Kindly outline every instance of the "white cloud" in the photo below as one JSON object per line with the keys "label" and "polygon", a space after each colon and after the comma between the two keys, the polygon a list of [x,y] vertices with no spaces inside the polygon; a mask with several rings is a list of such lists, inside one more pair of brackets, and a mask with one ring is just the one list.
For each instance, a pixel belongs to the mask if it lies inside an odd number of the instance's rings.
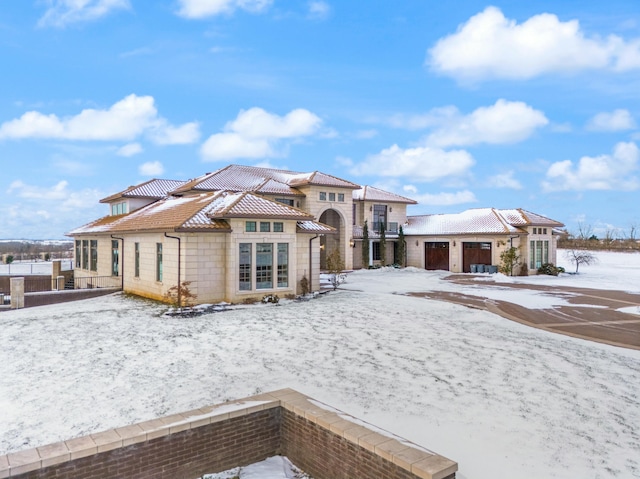
{"label": "white cloud", "polygon": [[197,142],[200,137],[199,123],[195,122],[186,123],[176,127],[169,124],[163,119],[156,122],[156,124],[149,130],[149,137],[156,143],[160,145],[167,145],[190,144]]}
{"label": "white cloud", "polygon": [[519,190],[523,188],[522,184],[518,180],[514,178],[514,171],[508,171],[508,172],[496,175],[489,178],[488,182],[489,186],[497,188],[503,188],[514,189]]}
{"label": "white cloud", "polygon": [[356,165],[351,169],[351,173],[358,176],[374,173],[379,176],[388,177],[403,177],[410,178],[414,181],[430,182],[447,177],[460,177],[466,175],[475,162],[472,156],[464,150],[445,151],[441,149],[428,147],[420,147],[404,149],[395,144],[389,148],[383,150],[379,153],[368,157],[364,162]]}
{"label": "white cloud", "polygon": [[308,17],[312,19],[322,20],[327,18],[331,12],[331,8],[329,4],[323,1],[319,0],[316,0],[308,2]]}
{"label": "white cloud", "polygon": [[593,131],[607,131],[611,132],[629,130],[635,128],[635,122],[629,111],[625,109],[617,109],[611,112],[602,112],[595,115],[587,124],[587,129]]}
{"label": "white cloud", "polygon": [[199,136],[197,123],[189,123],[176,127],[169,125],[166,119],[159,116],[152,97],[132,94],[114,104],[107,110],[86,109],[72,117],[60,118],[54,114],[45,114],[35,111],[26,112],[19,118],[5,122],[0,127],[0,139],[16,139],[35,138],[92,141],[104,141],[123,140],[128,141],[147,133],[151,139],[161,144],[196,142]]}
{"label": "white cloud", "polygon": [[86,22],[96,20],[106,15],[115,10],[131,8],[129,0],[46,0],[48,9],[38,22],[38,26],[44,27],[51,26],[61,28],[73,23]]}
{"label": "white cloud", "polygon": [[117,156],[129,157],[133,156],[142,152],[143,150],[142,146],[138,143],[130,143],[123,146],[116,151]]}
{"label": "white cloud", "polygon": [[[439,123],[443,124],[426,138],[426,144],[440,147],[470,145],[482,143],[495,144],[513,143],[524,140],[532,135],[536,129],[548,124],[548,120],[543,113],[522,102],[511,102],[500,98],[494,105],[479,108],[467,115],[454,114],[453,110],[448,110],[447,117],[440,117]],[[442,110],[439,110],[435,116],[440,115]]]}
{"label": "white cloud", "polygon": [[238,9],[253,13],[260,13],[266,10],[273,2],[273,0],[178,0],[180,8],[177,14],[185,18],[198,19],[223,14],[230,14]]}
{"label": "white cloud", "polygon": [[557,191],[574,190],[578,191],[591,190],[634,190],[639,188],[640,184],[634,174],[639,166],[640,153],[635,143],[620,142],[615,146],[612,155],[602,155],[595,157],[584,156],[575,165],[570,159],[554,163],[547,170],[546,179],[542,184],[545,191]]}
{"label": "white cloud", "polygon": [[628,42],[615,35],[587,38],[576,20],[561,22],[556,15],[545,13],[533,16],[520,24],[505,17],[499,8],[488,7],[458,27],[457,32],[440,39],[428,52],[427,62],[434,70],[461,80],[477,80],[495,78],[524,79],[555,72],[571,73],[591,69],[610,69],[616,71],[624,71],[640,68],[640,39],[634,39]]}
{"label": "white cloud", "polygon": [[268,112],[260,108],[255,107],[248,110],[241,110],[236,119],[226,124],[223,132],[215,134],[209,137],[202,146],[201,152],[205,160],[213,161],[240,158],[260,158],[278,156],[283,156],[283,152],[277,148],[284,140],[292,140],[308,136],[317,133],[322,123],[321,119],[307,110],[303,109],[293,110],[284,116],[279,116]]}
{"label": "white cloud", "polygon": [[146,162],[140,165],[138,170],[140,175],[145,176],[158,176],[164,174],[164,168],[161,162],[157,161],[152,162]]}
{"label": "white cloud", "polygon": [[473,192],[466,190],[452,193],[445,192],[432,194],[413,195],[411,198],[417,201],[421,205],[432,205],[443,206],[470,203],[474,203],[478,201]]}
{"label": "white cloud", "polygon": [[27,184],[20,180],[15,180],[10,185],[7,191],[9,195],[26,200],[30,203],[38,205],[40,210],[47,211],[52,211],[60,210],[67,211],[71,209],[83,209],[94,208],[96,204],[102,195],[98,190],[92,189],[87,189],[76,191],[69,190],[69,184],[66,180],[62,180],[50,187],[35,186]]}

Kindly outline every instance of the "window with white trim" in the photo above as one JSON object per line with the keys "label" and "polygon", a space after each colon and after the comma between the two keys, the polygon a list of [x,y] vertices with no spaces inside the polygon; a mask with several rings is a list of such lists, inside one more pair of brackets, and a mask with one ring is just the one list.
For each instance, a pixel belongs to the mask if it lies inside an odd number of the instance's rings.
{"label": "window with white trim", "polygon": [[541,265],[549,262],[549,240],[530,240],[530,261],[529,268],[535,270],[541,267]]}
{"label": "window with white trim", "polygon": [[252,288],[251,274],[252,275],[252,243],[240,243],[239,248],[239,291],[250,291]]}
{"label": "window with white trim", "polygon": [[278,243],[277,258],[277,287],[288,287],[288,276],[289,272],[288,263],[289,256],[288,255],[288,243]]}
{"label": "window with white trim", "polygon": [[258,243],[256,246],[256,289],[269,289],[273,288],[273,243]]}

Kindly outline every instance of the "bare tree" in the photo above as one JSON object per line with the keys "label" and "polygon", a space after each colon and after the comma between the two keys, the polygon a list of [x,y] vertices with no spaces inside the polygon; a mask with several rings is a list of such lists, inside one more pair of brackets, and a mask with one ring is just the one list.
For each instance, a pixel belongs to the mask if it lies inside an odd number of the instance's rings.
{"label": "bare tree", "polygon": [[330,280],[334,290],[336,290],[338,286],[342,281],[341,278],[341,274],[345,267],[344,261],[342,260],[340,252],[338,248],[335,248],[327,257],[326,261],[327,265],[327,270],[331,276],[331,280]]}
{"label": "bare tree", "polygon": [[594,236],[593,228],[591,225],[587,225],[584,223],[580,222],[579,224],[578,222],[578,230],[577,239],[584,240],[588,240]]}
{"label": "bare tree", "polygon": [[604,233],[603,244],[604,242],[605,246],[610,246],[614,241],[616,237],[616,232],[615,230],[611,228],[607,228]]}
{"label": "bare tree", "polygon": [[590,251],[582,250],[571,249],[566,251],[566,257],[571,263],[576,265],[575,273],[577,274],[579,269],[579,265],[589,265],[596,264],[598,260]]}

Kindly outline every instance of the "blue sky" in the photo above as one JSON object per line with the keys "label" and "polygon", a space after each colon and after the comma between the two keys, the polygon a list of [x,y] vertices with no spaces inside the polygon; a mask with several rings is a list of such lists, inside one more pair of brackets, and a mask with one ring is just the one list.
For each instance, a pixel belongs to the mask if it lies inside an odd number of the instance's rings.
{"label": "blue sky", "polygon": [[631,1],[441,2],[422,0],[385,1],[181,0],[1,0],[0,5],[0,192],[0,238],[62,238],[66,231],[108,213],[98,199],[150,178],[189,179],[231,163],[325,172],[359,183],[373,185],[416,199],[420,204],[409,209],[409,214],[448,213],[477,207],[524,208],[565,223],[571,232],[587,225],[602,237],[609,230],[627,236],[631,227],[640,225],[640,87],[640,3]]}

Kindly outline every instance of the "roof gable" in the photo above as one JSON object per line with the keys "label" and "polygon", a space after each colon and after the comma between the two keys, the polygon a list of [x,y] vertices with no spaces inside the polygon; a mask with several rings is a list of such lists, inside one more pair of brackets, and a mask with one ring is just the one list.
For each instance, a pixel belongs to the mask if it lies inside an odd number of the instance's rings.
{"label": "roof gable", "polygon": [[99,201],[102,203],[107,203],[122,198],[141,198],[160,199],[166,197],[169,192],[179,187],[185,183],[186,181],[161,179],[153,179],[137,185],[131,186],[120,192],[102,199]]}
{"label": "roof gable", "polygon": [[366,185],[357,190],[353,191],[353,200],[360,201],[376,201],[388,203],[390,202],[410,204],[417,204],[417,201],[371,186]]}
{"label": "roof gable", "polygon": [[563,224],[540,215],[519,209],[510,209],[500,210],[493,208],[468,209],[462,213],[415,216],[408,217],[408,224],[404,229],[405,234],[418,235],[492,234],[520,234],[524,232],[523,228],[530,225],[564,226]]}
{"label": "roof gable", "polygon": [[90,234],[101,234],[105,233],[166,230],[171,231],[207,230],[226,231],[231,230],[227,220],[233,218],[267,218],[274,219],[312,221],[313,216],[296,208],[249,193],[209,192],[196,195],[191,195],[180,197],[167,197],[128,214],[116,216],[107,216],[71,231],[66,235],[71,236]]}

